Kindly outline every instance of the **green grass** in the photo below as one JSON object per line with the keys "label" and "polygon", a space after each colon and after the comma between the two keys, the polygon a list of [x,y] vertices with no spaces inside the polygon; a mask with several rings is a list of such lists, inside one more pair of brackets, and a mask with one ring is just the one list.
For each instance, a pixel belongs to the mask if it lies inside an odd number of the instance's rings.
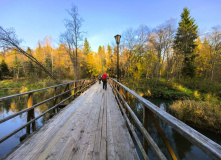
{"label": "green grass", "polygon": [[[187,81],[172,81],[166,82],[166,80],[164,79],[159,79],[161,80],[155,79],[142,79],[134,81],[135,80],[129,79],[124,79],[122,83],[124,84],[141,95],[145,97],[160,98],[167,98],[175,100],[186,100],[184,99],[199,100],[208,101],[212,103],[219,103],[221,99],[220,96],[221,85],[218,83],[213,83],[213,86],[211,87],[212,84],[210,83],[207,84],[206,81],[195,80]],[[212,89],[210,88],[215,88],[217,89]],[[193,83],[193,85],[190,84]]]}
{"label": "green grass", "polygon": [[34,81],[32,81],[24,79],[20,79],[16,80],[6,80],[0,81],[0,95],[1,97],[9,95],[21,93],[26,92],[33,90],[44,88],[50,86],[55,85],[55,83],[53,81],[45,79],[41,80],[41,79]]}
{"label": "green grass", "polygon": [[133,90],[139,93],[143,93],[144,98],[145,97],[160,98],[179,99],[186,99],[192,97],[191,92],[187,89],[180,90],[174,83],[170,82],[167,83],[164,79],[159,80],[155,79],[141,79],[136,81],[130,80],[124,80],[123,83],[124,84]]}

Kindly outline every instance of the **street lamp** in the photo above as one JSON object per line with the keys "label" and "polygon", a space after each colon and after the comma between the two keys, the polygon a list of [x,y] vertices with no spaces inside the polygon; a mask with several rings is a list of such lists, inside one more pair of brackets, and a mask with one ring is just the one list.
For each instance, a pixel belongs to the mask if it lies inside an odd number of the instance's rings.
{"label": "street lamp", "polygon": [[114,35],[117,45],[117,81],[119,81],[119,46],[121,35],[116,35],[115,37]]}
{"label": "street lamp", "polygon": [[111,74],[110,72],[112,79],[113,77],[113,62],[112,64],[113,60],[113,56],[112,53],[110,57],[111,59]]}

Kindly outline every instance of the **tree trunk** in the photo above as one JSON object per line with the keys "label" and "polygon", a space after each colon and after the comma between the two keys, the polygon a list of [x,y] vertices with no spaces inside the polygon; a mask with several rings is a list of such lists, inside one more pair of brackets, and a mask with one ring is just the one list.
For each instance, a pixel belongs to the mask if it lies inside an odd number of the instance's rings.
{"label": "tree trunk", "polygon": [[215,62],[213,60],[212,64],[211,73],[211,81],[213,81],[214,71],[215,66]]}

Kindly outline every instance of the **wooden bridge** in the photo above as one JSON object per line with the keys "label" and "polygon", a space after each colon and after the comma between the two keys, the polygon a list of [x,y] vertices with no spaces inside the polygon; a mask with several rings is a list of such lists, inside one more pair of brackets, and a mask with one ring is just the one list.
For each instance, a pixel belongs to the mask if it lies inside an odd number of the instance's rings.
{"label": "wooden bridge", "polygon": [[[109,79],[107,90],[103,90],[102,86],[93,79],[90,80],[81,80],[63,84],[42,89],[1,98],[0,101],[24,95],[28,95],[28,108],[17,113],[0,120],[0,124],[21,114],[27,111],[27,123],[16,130],[0,139],[0,143],[6,140],[13,135],[24,128],[26,128],[28,134],[31,133],[31,127],[34,132],[11,152],[2,159],[20,159],[25,160],[34,159],[74,159],[79,160],[96,159],[120,159],[130,160],[139,159],[148,159],[148,146],[152,149],[158,159],[167,159],[167,158],[148,133],[148,116],[152,119],[170,155],[169,159],[178,159],[158,123],[156,116],[160,118],[167,123],[183,136],[203,151],[213,159],[221,159],[221,146],[201,134],[140,96],[125,86],[113,79]],[[143,122],[140,122],[132,110],[129,105],[129,97],[132,96],[138,100],[144,105],[143,114]],[[33,98],[34,94],[46,89],[54,89],[54,96],[37,104],[33,104]],[[35,121],[50,111],[58,113],[46,123],[41,129],[36,132]],[[54,106],[37,117],[36,118],[33,109],[51,100],[54,100]],[[135,128],[141,131],[143,138],[141,142],[135,131]],[[58,108],[65,105],[63,104],[67,101],[71,102],[65,108],[58,112]],[[64,91],[58,95],[58,87],[65,86]],[[139,151],[139,157],[137,151]]]}

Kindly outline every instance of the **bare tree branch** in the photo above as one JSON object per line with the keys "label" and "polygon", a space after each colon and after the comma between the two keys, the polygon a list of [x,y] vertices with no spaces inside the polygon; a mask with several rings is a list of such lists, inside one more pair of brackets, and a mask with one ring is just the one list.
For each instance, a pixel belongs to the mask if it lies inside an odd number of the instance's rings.
{"label": "bare tree branch", "polygon": [[60,42],[67,45],[66,50],[69,55],[74,68],[74,77],[75,79],[79,79],[80,77],[78,57],[78,52],[77,50],[79,45],[78,42],[82,40],[82,31],[80,31],[82,25],[83,19],[79,17],[78,10],[77,6],[73,5],[72,6],[71,10],[66,11],[70,14],[71,19],[66,19],[64,20],[64,24],[66,28],[66,31],[60,35]]}
{"label": "bare tree branch", "polygon": [[57,82],[56,78],[39,62],[38,62],[36,58],[35,58],[31,55],[26,52],[20,47],[19,46],[19,45],[21,41],[22,40],[17,39],[17,37],[13,28],[7,29],[6,30],[1,27],[0,25],[0,48],[6,48],[8,50],[13,50],[17,51],[17,52],[22,54],[29,58],[29,59],[35,63],[50,77]]}

